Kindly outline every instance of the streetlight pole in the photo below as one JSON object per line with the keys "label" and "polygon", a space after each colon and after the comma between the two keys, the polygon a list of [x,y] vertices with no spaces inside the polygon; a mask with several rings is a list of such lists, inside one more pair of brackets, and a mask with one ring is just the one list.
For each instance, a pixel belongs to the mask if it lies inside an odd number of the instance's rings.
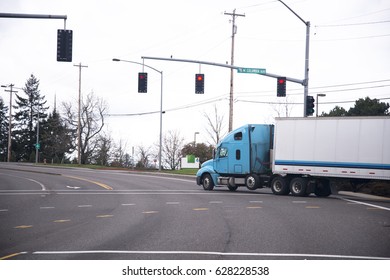
{"label": "streetlight pole", "polygon": [[316,117],[318,117],[318,106],[319,102],[318,101],[319,97],[324,97],[327,95],[325,94],[317,94],[316,97]]}
{"label": "streetlight pole", "polygon": [[310,21],[305,21],[295,12],[287,5],[282,1],[278,0],[280,2],[287,8],[296,16],[306,25],[306,37],[305,58],[305,77],[303,82],[304,88],[304,96],[303,117],[307,117],[306,112],[306,106],[308,93],[309,75],[309,52],[310,32]]}
{"label": "streetlight pole", "polygon": [[194,132],[194,149],[196,146],[196,135],[201,134],[198,132]]}
{"label": "streetlight pole", "polygon": [[8,140],[7,157],[7,162],[10,162],[11,160],[11,148],[12,150],[11,143],[11,133],[12,115],[12,93],[16,93],[18,92],[13,90],[14,84],[10,84],[8,85],[1,85],[1,87],[5,88],[10,87],[10,90],[5,90],[6,92],[10,92],[10,96],[9,115],[8,134]]}
{"label": "streetlight pole", "polygon": [[81,69],[84,67],[89,67],[81,64],[81,62],[78,64],[74,64],[75,67],[79,67],[79,83],[78,102],[78,122],[77,129],[78,147],[78,164],[81,165],[81,102]]}
{"label": "streetlight pole", "polygon": [[143,63],[136,62],[134,61],[124,60],[116,58],[113,58],[113,61],[119,62],[119,61],[136,64],[141,65],[145,67],[149,68],[159,73],[161,77],[161,88],[160,93],[161,91],[160,98],[160,119],[159,138],[159,171],[163,170],[162,169],[162,163],[161,165],[162,157],[162,127],[163,101],[163,72],[156,69],[148,65],[146,65]]}

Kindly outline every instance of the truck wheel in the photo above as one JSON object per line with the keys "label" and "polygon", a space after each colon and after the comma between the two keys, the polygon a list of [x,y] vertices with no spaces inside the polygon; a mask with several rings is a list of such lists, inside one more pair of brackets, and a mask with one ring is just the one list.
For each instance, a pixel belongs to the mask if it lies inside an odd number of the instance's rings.
{"label": "truck wheel", "polygon": [[260,177],[258,175],[254,174],[251,174],[247,176],[245,180],[246,187],[250,190],[255,190],[261,186]]}
{"label": "truck wheel", "polygon": [[330,184],[329,180],[322,179],[324,180],[319,180],[316,187],[315,188],[314,192],[316,196],[321,197],[326,197],[330,195],[331,193]]}
{"label": "truck wheel", "polygon": [[293,196],[306,196],[306,192],[308,181],[306,178],[298,177],[293,179],[292,179],[290,183],[290,190]]}
{"label": "truck wheel", "polygon": [[210,191],[214,189],[214,183],[212,178],[210,174],[206,174],[206,176],[205,174],[202,181],[202,185],[204,189],[205,190],[210,190]]}
{"label": "truck wheel", "polygon": [[290,190],[289,190],[287,178],[279,176],[278,176],[274,178],[271,183],[271,188],[272,192],[276,195],[285,195],[289,194]]}

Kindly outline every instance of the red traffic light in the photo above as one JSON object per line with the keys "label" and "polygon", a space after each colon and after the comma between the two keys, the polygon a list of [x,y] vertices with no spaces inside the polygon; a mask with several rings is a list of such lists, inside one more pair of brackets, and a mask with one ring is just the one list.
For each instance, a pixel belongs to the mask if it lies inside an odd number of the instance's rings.
{"label": "red traffic light", "polygon": [[204,74],[195,74],[195,93],[199,94],[203,94],[204,92]]}
{"label": "red traffic light", "polygon": [[286,95],[286,77],[278,77],[277,80],[277,97],[285,97]]}

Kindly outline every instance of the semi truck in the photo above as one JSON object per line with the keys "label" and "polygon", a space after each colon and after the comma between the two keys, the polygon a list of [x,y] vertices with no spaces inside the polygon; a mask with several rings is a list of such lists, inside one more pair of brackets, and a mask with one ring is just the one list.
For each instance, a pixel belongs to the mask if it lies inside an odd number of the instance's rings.
{"label": "semi truck", "polygon": [[234,192],[238,187],[245,186],[250,190],[269,186],[275,195],[286,195],[290,193],[295,196],[305,196],[313,193],[321,198],[331,195],[331,182],[347,182],[353,185],[374,180],[390,182],[390,117],[384,117],[330,117],[308,118],[275,118],[275,124],[248,124],[233,130],[219,142],[214,152],[213,159],[207,161],[202,164],[196,175],[196,183],[206,190],[212,190],[216,187],[225,187]]}

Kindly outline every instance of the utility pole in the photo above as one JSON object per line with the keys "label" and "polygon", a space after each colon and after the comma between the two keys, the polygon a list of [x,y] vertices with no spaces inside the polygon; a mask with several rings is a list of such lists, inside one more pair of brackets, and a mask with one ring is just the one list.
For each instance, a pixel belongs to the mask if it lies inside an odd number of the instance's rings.
{"label": "utility pole", "polygon": [[11,139],[12,115],[12,93],[17,93],[17,91],[13,90],[14,84],[10,84],[6,86],[2,85],[1,87],[10,87],[10,90],[5,90],[6,92],[10,92],[9,111],[9,115],[8,134],[8,139],[7,158],[7,162],[11,162],[11,156],[12,150],[11,152],[12,147],[11,145],[12,137]]}
{"label": "utility pole", "polygon": [[75,67],[79,67],[79,85],[78,104],[78,125],[77,129],[78,145],[78,163],[80,166],[81,162],[81,70],[84,66],[86,68],[89,66],[82,65],[81,62],[78,64],[74,64]]}
{"label": "utility pole", "polygon": [[[233,68],[231,68],[230,81],[230,87],[229,108],[229,132],[232,131],[233,125],[233,100],[234,102],[233,93],[233,87],[234,75]],[[237,27],[235,23],[235,20],[237,16],[245,17],[245,14],[236,14],[236,8],[235,10],[234,8],[233,13],[226,13],[225,11],[224,15],[227,15],[232,16],[232,35],[231,56],[231,64],[233,67],[234,63],[234,43],[235,35],[237,31]]]}

